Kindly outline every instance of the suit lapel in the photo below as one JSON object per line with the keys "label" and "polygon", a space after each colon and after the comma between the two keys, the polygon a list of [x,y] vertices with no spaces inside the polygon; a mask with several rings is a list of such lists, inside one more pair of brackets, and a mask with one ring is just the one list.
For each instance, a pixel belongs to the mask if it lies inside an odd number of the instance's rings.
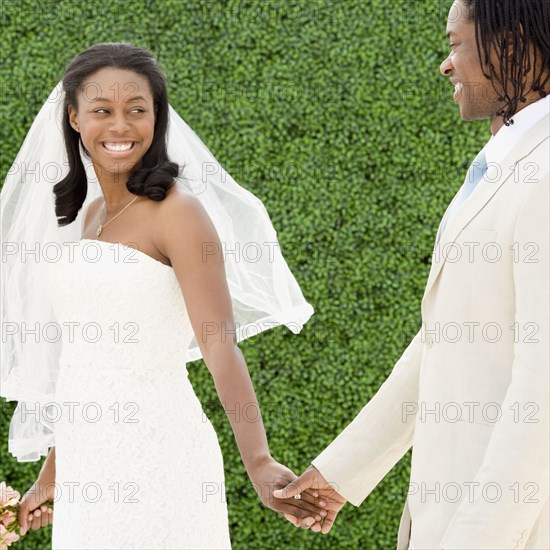
{"label": "suit lapel", "polygon": [[[440,238],[439,243],[436,243],[436,253],[432,257],[432,263],[422,302],[423,306],[431,289],[436,281],[449,254],[453,254],[453,246],[448,246],[454,242],[463,229],[493,197],[516,169],[516,164],[527,155],[549,135],[549,116],[545,116],[525,133],[519,145],[515,148],[497,165],[490,162],[486,173],[472,194],[462,204],[448,223]],[[458,193],[447,209],[447,212],[453,203],[457,199]]]}

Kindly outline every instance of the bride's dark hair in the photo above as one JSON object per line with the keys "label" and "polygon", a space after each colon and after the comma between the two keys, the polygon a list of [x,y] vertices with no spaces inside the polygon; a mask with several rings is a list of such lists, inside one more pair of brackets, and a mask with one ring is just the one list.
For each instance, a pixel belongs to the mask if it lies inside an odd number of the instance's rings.
{"label": "bride's dark hair", "polygon": [[68,65],[62,79],[62,83],[65,94],[62,125],[65,144],[68,156],[69,172],[67,176],[53,187],[55,198],[55,210],[59,226],[65,226],[75,220],[86,198],[87,192],[87,177],[79,152],[80,135],[69,123],[68,104],[78,111],[77,94],[82,91],[84,82],[90,75],[103,68],[118,68],[133,71],[147,78],[150,85],[154,101],[155,117],[154,134],[152,144],[142,158],[130,173],[126,186],[132,194],[145,196],[158,202],[164,199],[169,188],[175,184],[174,179],[179,173],[179,165],[170,161],[167,154],[166,137],[169,116],[167,88],[165,78],[157,62],[149,51],[126,42],[96,44],[77,55]]}

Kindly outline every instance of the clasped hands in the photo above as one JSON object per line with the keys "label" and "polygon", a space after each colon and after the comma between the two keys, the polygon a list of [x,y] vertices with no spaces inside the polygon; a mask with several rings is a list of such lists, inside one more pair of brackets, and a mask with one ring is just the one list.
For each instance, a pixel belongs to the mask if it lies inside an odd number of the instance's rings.
{"label": "clasped hands", "polygon": [[[325,534],[329,532],[339,511],[344,505],[346,501],[314,466],[309,466],[301,476],[297,477],[291,470],[272,459],[250,472],[249,476],[258,495],[264,504],[284,517],[296,526]],[[301,498],[294,498],[297,494]]]}
{"label": "clasped hands", "polygon": [[[263,503],[284,517],[296,526],[325,534],[329,532],[339,511],[347,501],[325,479],[316,468],[310,466],[299,478],[288,468],[269,457],[255,464],[248,472],[254,487]],[[44,488],[38,479],[22,500],[20,521],[23,534],[30,529],[36,530],[52,523],[53,517],[51,510],[44,506],[39,510],[40,505],[48,499],[53,499],[53,494],[48,493],[53,490],[53,483],[47,483]],[[36,494],[42,494],[40,501],[30,497]],[[300,495],[299,500],[293,497]]]}

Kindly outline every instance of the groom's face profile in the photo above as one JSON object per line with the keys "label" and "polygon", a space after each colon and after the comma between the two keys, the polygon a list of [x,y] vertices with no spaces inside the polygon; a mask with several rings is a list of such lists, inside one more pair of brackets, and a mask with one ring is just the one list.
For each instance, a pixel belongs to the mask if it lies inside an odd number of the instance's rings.
{"label": "groom's face profile", "polygon": [[[461,116],[464,120],[478,120],[496,117],[503,104],[498,98],[491,81],[483,74],[476,42],[474,21],[471,19],[469,6],[461,0],[455,0],[449,11],[446,30],[450,51],[449,56],[440,64],[440,71],[443,76],[449,77],[451,82],[455,87],[454,100],[458,103]],[[491,60],[498,72],[499,61],[495,58]]]}

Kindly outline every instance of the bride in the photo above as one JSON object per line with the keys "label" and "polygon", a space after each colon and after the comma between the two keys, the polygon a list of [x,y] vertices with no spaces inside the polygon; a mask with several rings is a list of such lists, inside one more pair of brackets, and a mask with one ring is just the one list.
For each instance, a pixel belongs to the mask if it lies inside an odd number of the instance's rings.
{"label": "bride", "polygon": [[[186,363],[202,356],[212,376],[220,401],[227,412],[246,471],[262,502],[297,524],[300,517],[319,522],[326,514],[316,493],[304,492],[299,499],[273,499],[271,493],[297,477],[271,457],[250,375],[236,342],[281,323],[297,332],[313,313],[278,249],[276,235],[261,202],[235,183],[168,103],[165,79],[151,53],[127,43],[101,43],[84,50],[71,62],[34,122],[2,189],[2,281],[2,321],[13,327],[2,353],[2,396],[19,402],[10,424],[9,451],[21,461],[35,461],[46,455],[39,477],[23,498],[20,517],[22,533],[53,523],[52,548],[114,548],[230,548],[222,456],[213,427],[208,421],[187,377]],[[22,325],[39,325],[39,342],[21,339]],[[53,318],[61,336],[57,341],[43,335]],[[27,168],[38,162],[38,176],[28,184]],[[64,177],[51,178],[50,166],[65,167]],[[29,261],[25,245],[40,245]],[[254,247],[254,259],[242,252],[247,244]],[[52,510],[43,504],[54,499],[55,521]],[[51,259],[52,244],[59,255]]]}

